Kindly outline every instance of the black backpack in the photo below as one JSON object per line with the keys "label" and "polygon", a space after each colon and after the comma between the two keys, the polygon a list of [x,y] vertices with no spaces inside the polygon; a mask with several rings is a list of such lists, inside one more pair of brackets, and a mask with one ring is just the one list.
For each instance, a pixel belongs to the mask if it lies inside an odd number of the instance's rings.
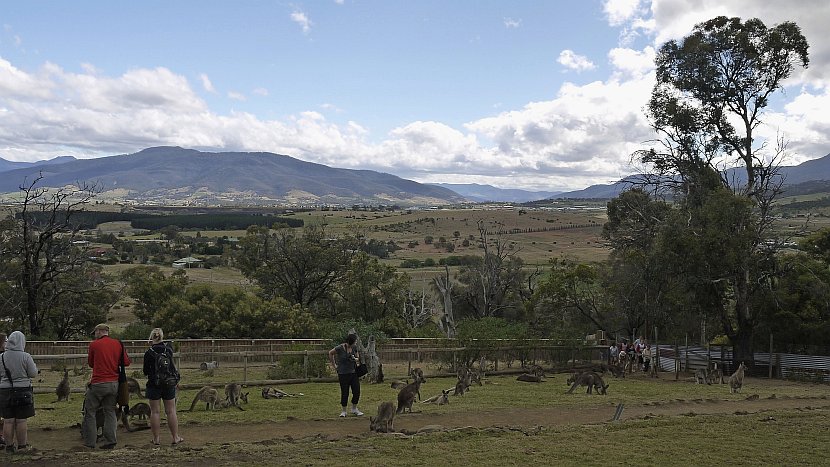
{"label": "black backpack", "polygon": [[153,379],[154,384],[159,388],[171,388],[176,386],[180,380],[180,376],[173,363],[172,352],[168,347],[163,352],[159,353],[155,349],[151,348],[155,358],[155,373]]}

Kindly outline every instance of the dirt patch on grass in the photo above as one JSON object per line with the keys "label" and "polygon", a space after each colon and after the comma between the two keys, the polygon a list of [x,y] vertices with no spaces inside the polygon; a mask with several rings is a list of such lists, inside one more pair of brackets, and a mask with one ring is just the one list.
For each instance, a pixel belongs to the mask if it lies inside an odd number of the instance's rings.
{"label": "dirt patch on grass", "polygon": [[[608,396],[609,406],[589,408],[514,408],[504,410],[447,414],[407,413],[395,417],[395,430],[405,434],[412,434],[422,431],[448,430],[466,427],[478,428],[499,427],[531,428],[539,426],[583,425],[609,423],[617,406]],[[188,423],[180,427],[186,442],[174,449],[190,449],[210,443],[253,443],[279,439],[288,440],[314,437],[325,440],[337,440],[358,436],[372,436],[368,429],[368,412],[365,416],[311,420],[290,419],[266,423],[242,424],[208,424]],[[830,407],[830,400],[823,396],[817,397],[740,400],[700,399],[645,404],[624,408],[621,420],[660,416],[719,414],[749,414],[772,410]],[[29,430],[32,443],[45,455],[57,451],[79,451],[81,444],[79,428]],[[119,448],[131,448],[152,449],[149,430],[128,433],[119,427]],[[164,426],[163,436],[169,436]]]}

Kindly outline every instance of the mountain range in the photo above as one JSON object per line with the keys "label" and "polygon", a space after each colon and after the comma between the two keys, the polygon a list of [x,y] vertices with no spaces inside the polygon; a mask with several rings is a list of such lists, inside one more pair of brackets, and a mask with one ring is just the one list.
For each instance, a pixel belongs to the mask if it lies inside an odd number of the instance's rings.
{"label": "mountain range", "polygon": [[[135,153],[90,159],[76,159],[68,155],[31,163],[6,161],[0,157],[0,193],[15,193],[25,181],[42,174],[41,187],[62,187],[82,181],[93,182],[102,190],[100,198],[164,204],[267,204],[312,205],[393,204],[404,206],[451,204],[466,202],[510,202],[519,203],[553,198],[610,199],[631,186],[631,177],[609,184],[593,185],[582,190],[566,192],[552,192],[504,189],[478,184],[423,184],[388,174],[367,170],[341,169],[304,161],[284,155],[262,152],[227,152],[211,153],[177,147],[152,147]],[[791,195],[830,191],[830,154],[795,166],[780,167]],[[740,177],[742,171],[735,171],[733,176]]]}

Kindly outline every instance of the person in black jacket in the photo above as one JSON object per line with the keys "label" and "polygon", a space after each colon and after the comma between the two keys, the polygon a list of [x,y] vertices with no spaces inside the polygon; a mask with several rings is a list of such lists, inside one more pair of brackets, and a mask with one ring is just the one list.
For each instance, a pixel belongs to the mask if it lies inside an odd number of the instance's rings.
{"label": "person in black jacket", "polygon": [[155,381],[157,357],[161,354],[166,354],[172,363],[173,349],[163,341],[163,330],[155,327],[151,332],[149,339],[150,347],[144,354],[143,372],[148,378],[146,386],[146,394],[151,409],[150,422],[154,445],[160,445],[160,400],[164,400],[164,406],[167,419],[167,424],[171,434],[173,446],[184,441],[178,432],[178,422],[176,408],[176,387],[159,387]]}

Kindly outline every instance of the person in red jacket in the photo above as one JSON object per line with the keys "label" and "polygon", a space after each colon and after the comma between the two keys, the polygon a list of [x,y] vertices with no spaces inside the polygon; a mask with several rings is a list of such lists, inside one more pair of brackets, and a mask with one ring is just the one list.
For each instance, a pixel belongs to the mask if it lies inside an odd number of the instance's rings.
{"label": "person in red jacket", "polygon": [[122,355],[125,366],[129,366],[131,362],[120,341],[109,337],[109,326],[105,324],[99,324],[94,329],[95,339],[90,343],[88,351],[88,364],[92,369],[92,376],[86,392],[84,403],[84,420],[82,426],[84,445],[89,448],[95,448],[97,439],[96,413],[102,406],[104,411],[104,424],[102,432],[103,440],[102,449],[113,449],[116,444],[116,429],[117,425],[116,404],[119,372],[118,367]]}

